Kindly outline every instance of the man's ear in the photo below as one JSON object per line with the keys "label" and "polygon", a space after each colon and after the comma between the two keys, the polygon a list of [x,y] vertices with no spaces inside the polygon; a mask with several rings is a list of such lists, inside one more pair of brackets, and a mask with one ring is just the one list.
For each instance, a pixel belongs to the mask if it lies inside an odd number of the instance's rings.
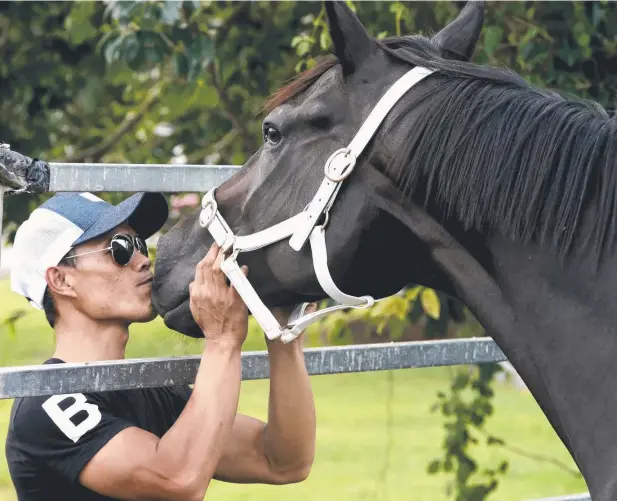
{"label": "man's ear", "polygon": [[465,61],[469,61],[473,54],[475,47],[480,36],[484,18],[484,2],[481,0],[469,0],[456,19],[451,22],[433,37],[433,41],[440,47],[444,58],[455,59]]}
{"label": "man's ear", "polygon": [[60,266],[54,266],[48,268],[45,273],[45,276],[49,289],[57,295],[67,297],[76,297],[76,294],[72,286],[72,280],[70,272],[68,268]]}

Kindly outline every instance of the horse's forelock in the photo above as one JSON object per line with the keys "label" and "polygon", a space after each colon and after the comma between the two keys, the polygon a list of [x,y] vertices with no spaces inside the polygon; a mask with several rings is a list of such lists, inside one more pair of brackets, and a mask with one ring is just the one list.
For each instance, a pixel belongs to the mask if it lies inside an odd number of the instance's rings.
{"label": "horse's forelock", "polygon": [[302,93],[315,83],[324,73],[338,63],[338,59],[331,54],[320,59],[315,66],[301,73],[292,79],[283,87],[274,92],[266,101],[263,107],[262,111],[264,115],[268,114],[274,109]]}

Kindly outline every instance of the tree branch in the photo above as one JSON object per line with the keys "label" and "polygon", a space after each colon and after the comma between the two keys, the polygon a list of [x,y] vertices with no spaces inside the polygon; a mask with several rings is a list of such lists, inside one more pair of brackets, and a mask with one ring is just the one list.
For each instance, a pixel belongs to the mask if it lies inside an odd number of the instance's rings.
{"label": "tree branch", "polygon": [[[582,476],[580,472],[571,468],[561,461],[546,455],[532,452],[528,452],[518,447],[506,444],[503,439],[499,439],[498,445],[518,455],[540,462],[544,462],[552,464],[557,467],[578,478]],[[486,436],[489,436],[488,431],[481,429],[478,430]]]}
{"label": "tree branch", "polygon": [[217,155],[222,156],[223,150],[227,148],[232,141],[238,136],[239,132],[235,127],[225,134],[222,138],[212,145],[204,149],[196,151],[187,156],[187,163],[191,164],[196,163],[200,163],[205,156]]}
{"label": "tree branch", "polygon": [[133,130],[157,101],[162,91],[163,85],[157,85],[149,91],[145,99],[139,106],[137,110],[128,113],[115,131],[108,136],[100,143],[83,151],[70,156],[65,162],[70,163],[82,162],[88,160],[95,162],[112,149],[122,138],[126,134]]}
{"label": "tree branch", "polygon": [[209,66],[209,70],[213,80],[213,83],[224,109],[226,115],[232,123],[234,128],[238,130],[245,138],[249,139],[250,136],[242,120],[237,117],[233,109],[233,106],[225,90],[222,85],[214,61]]}

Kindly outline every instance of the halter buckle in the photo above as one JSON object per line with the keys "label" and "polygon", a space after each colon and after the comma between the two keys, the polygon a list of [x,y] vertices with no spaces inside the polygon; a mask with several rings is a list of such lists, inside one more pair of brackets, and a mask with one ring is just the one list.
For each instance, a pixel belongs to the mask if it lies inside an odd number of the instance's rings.
{"label": "halter buckle", "polygon": [[199,219],[201,227],[207,228],[214,218],[217,210],[216,203],[211,202],[207,202],[207,203],[203,205],[200,214]]}
{"label": "halter buckle", "polygon": [[[342,148],[333,152],[327,161],[324,168],[324,174],[331,182],[339,183],[346,179],[352,172],[356,163],[356,158],[352,151],[348,148]],[[339,160],[340,156],[344,159]]]}
{"label": "halter buckle", "polygon": [[201,227],[206,228],[210,225],[214,218],[218,210],[218,206],[214,194],[216,189],[212,188],[203,196],[201,204],[202,209],[199,216],[199,220]]}

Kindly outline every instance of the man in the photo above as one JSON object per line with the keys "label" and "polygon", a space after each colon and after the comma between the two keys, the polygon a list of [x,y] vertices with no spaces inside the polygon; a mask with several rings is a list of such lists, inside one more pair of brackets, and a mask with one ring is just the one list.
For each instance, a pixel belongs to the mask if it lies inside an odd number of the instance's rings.
{"label": "man", "polygon": [[[190,289],[192,314],[207,339],[193,390],[184,386],[16,399],[13,406],[6,445],[9,469],[20,501],[181,500],[202,500],[212,477],[232,482],[254,482],[276,484],[297,482],[306,478],[313,461],[315,441],[315,415],[312,394],[300,343],[268,343],[271,376],[268,424],[236,413],[241,381],[241,346],[247,334],[248,322],[247,308],[235,290],[228,286],[219,266],[223,254],[213,245],[198,265]],[[155,316],[150,299],[152,276],[144,240],[160,229],[167,219],[168,207],[161,194],[136,194],[114,207],[89,193],[56,195],[34,211],[17,233],[13,252],[19,258],[11,273],[12,288],[44,311],[56,334],[56,350],[47,364],[123,359],[130,323],[151,321]]]}

